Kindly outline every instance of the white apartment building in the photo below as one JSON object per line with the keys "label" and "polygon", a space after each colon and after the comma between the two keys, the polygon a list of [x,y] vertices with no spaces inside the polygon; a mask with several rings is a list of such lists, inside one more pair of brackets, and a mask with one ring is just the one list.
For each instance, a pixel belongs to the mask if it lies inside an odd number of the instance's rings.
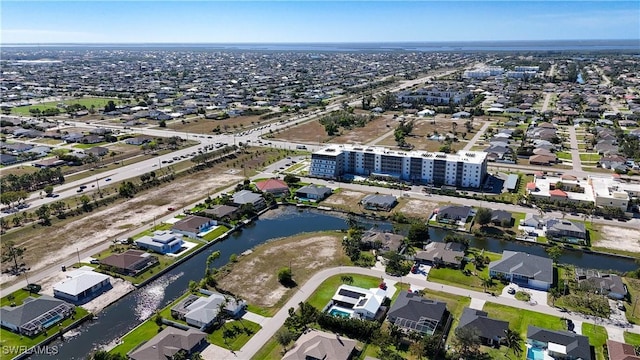
{"label": "white apartment building", "polygon": [[312,158],[309,175],[313,177],[339,179],[349,175],[374,176],[390,178],[418,183],[462,187],[477,188],[481,186],[487,171],[486,152],[460,151],[456,154],[448,154],[437,152],[415,151],[401,151],[391,150],[387,148],[345,144],[328,146],[312,154]]}
{"label": "white apartment building", "polygon": [[467,70],[463,73],[463,77],[466,78],[480,79],[484,79],[491,76],[498,76],[503,74],[504,70],[502,67],[483,67]]}

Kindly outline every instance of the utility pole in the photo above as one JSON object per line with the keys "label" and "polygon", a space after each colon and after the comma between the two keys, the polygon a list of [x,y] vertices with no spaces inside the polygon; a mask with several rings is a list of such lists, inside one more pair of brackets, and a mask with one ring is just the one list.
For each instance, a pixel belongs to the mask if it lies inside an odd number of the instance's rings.
{"label": "utility pole", "polygon": [[79,250],[80,249],[76,248],[77,252],[78,262],[79,266],[80,264],[81,260],[80,262]]}

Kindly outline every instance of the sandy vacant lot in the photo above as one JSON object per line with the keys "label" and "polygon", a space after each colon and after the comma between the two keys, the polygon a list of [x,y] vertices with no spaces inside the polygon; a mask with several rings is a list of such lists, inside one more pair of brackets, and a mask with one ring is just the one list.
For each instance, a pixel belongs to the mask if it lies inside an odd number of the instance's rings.
{"label": "sandy vacant lot", "polygon": [[337,205],[348,206],[357,204],[366,194],[360,192],[347,190],[342,189],[341,191],[330,196],[322,202],[322,205]]}
{"label": "sandy vacant lot", "polygon": [[397,212],[401,212],[410,217],[418,217],[426,219],[430,216],[434,209],[438,208],[439,204],[438,203],[415,199],[410,199],[405,202],[401,199],[399,205],[392,211]]}
{"label": "sandy vacant lot", "polygon": [[265,308],[273,308],[282,300],[295,292],[296,288],[288,289],[279,284],[277,277],[277,273],[280,268],[291,265],[294,279],[301,287],[313,274],[321,269],[340,265],[348,261],[343,254],[341,244],[342,234],[316,234],[303,234],[283,239],[278,239],[259,246],[250,254],[242,256],[229,273],[219,280],[219,286],[246,300],[251,304]]}
{"label": "sandy vacant lot", "polygon": [[[163,216],[167,214],[167,204],[178,208],[196,201],[209,191],[225,185],[229,185],[242,180],[241,176],[222,174],[215,174],[216,169],[211,171],[200,172],[188,177],[183,177],[163,187],[157,188],[138,195],[126,202],[106,208],[99,208],[74,221],[64,224],[50,226],[24,242],[20,246],[26,246],[27,250],[24,255],[24,261],[30,266],[32,273],[66,258],[75,251],[83,251],[106,241],[110,241],[124,233],[128,229],[134,229]],[[0,281],[3,283],[18,280],[12,275],[2,274]]]}
{"label": "sandy vacant lot", "polygon": [[601,228],[601,239],[594,245],[600,247],[636,252],[640,252],[640,230],[625,228],[603,225]]}

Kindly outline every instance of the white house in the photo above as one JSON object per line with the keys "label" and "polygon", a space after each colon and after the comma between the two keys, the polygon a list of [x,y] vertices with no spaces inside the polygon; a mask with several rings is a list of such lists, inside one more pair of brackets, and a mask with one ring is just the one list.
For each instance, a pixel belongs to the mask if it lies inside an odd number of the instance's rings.
{"label": "white house", "polygon": [[178,252],[181,248],[183,244],[182,235],[173,233],[170,231],[155,231],[152,236],[144,236],[136,240],[135,243],[139,248],[151,250],[158,253],[165,254]]}
{"label": "white house", "polygon": [[53,285],[54,295],[57,298],[74,302],[78,302],[91,298],[101,292],[107,290],[110,286],[110,277],[106,275],[92,271],[92,268],[88,267],[83,267],[83,268],[67,273],[67,277],[68,278]]}
{"label": "white house", "polygon": [[364,319],[374,319],[386,297],[386,291],[382,289],[378,288],[365,289],[348,285],[341,285],[332,298],[331,307],[340,309],[341,308],[351,310],[346,313],[350,313],[352,318],[353,317]]}

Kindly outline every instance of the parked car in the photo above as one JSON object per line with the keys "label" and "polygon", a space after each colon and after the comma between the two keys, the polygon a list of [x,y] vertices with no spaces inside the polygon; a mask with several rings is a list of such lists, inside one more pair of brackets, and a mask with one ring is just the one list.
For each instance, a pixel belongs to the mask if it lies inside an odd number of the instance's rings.
{"label": "parked car", "polygon": [[510,289],[509,287],[507,291],[508,293],[509,294],[514,295],[516,292],[514,288],[510,287]]}

